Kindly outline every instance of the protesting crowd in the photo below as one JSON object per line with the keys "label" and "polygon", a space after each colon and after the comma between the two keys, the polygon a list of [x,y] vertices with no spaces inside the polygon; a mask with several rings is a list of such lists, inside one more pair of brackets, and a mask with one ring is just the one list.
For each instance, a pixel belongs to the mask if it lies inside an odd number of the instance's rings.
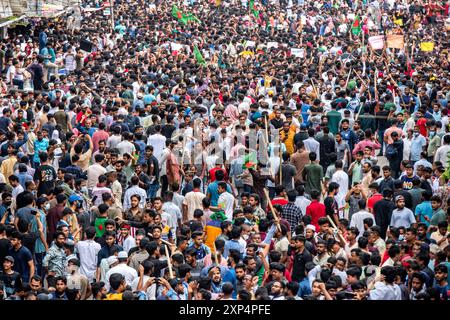
{"label": "protesting crowd", "polygon": [[449,297],[450,128],[449,9],[448,1],[424,0],[269,0],[111,1],[82,1],[80,22],[70,13],[55,18],[30,20],[27,26],[9,29],[8,36],[0,41],[0,300],[445,300]]}

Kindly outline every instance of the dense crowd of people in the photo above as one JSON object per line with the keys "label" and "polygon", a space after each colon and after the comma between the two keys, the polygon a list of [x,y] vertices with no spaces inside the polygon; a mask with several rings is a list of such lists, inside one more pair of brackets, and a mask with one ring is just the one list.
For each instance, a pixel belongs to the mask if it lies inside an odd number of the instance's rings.
{"label": "dense crowd of people", "polygon": [[11,300],[447,300],[449,295],[450,111],[449,5],[447,1],[423,0],[328,1],[278,0],[167,1],[147,0],[104,2],[82,1],[82,19],[78,24],[72,13],[52,19],[31,20],[27,28],[12,28],[0,44],[1,94],[0,127],[0,299]]}

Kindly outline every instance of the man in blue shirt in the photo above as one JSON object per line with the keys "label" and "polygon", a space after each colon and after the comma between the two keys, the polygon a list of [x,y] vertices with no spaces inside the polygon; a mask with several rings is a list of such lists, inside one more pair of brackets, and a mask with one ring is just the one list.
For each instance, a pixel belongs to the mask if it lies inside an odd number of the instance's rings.
{"label": "man in blue shirt", "polygon": [[422,203],[418,204],[415,210],[415,215],[418,222],[423,223],[427,225],[427,228],[430,224],[430,221],[432,217],[433,211],[432,205],[430,200],[432,195],[428,193],[423,193],[423,196],[424,200]]}
{"label": "man in blue shirt", "polygon": [[[218,204],[219,195],[218,190],[218,186],[219,182],[222,182],[224,178],[224,171],[220,170],[215,171],[215,176],[216,180],[208,185],[207,192],[207,198],[210,200],[211,206],[216,207]],[[232,193],[231,187],[227,183],[227,192]]]}
{"label": "man in blue shirt", "polygon": [[202,260],[204,259],[206,255],[211,254],[211,252],[210,248],[203,243],[203,232],[199,231],[193,233],[191,237],[193,242],[193,244],[188,248],[194,248],[196,251],[196,259],[197,261]]}
{"label": "man in blue shirt", "polygon": [[239,243],[240,236],[241,238],[242,227],[240,227],[234,226],[230,234],[231,240],[227,240],[225,243],[225,249],[224,247],[223,257],[227,259],[231,250],[235,250],[239,252],[240,254],[240,258],[243,258],[244,252],[244,248],[240,242]]}
{"label": "man in blue shirt", "polygon": [[419,128],[420,127],[416,126],[414,128],[414,132],[413,137],[411,143],[411,155],[410,157],[412,164],[420,160],[420,157],[423,150],[423,147],[425,147],[427,143],[426,138],[420,134]]}
{"label": "man in blue shirt", "polygon": [[35,168],[39,166],[40,164],[39,152],[47,152],[47,149],[49,145],[49,141],[48,139],[43,137],[43,133],[39,130],[37,133],[37,140],[34,141],[34,153],[33,160],[34,166]]}

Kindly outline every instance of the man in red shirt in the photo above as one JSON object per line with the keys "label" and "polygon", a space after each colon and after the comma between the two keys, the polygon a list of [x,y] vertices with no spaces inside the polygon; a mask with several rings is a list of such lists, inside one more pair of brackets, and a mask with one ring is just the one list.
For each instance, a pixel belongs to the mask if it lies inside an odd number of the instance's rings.
{"label": "man in red shirt", "polygon": [[421,109],[417,111],[417,115],[418,119],[416,123],[419,128],[420,133],[422,136],[427,137],[427,135],[428,137],[426,123],[427,125],[427,119],[424,117],[425,111]]}
{"label": "man in red shirt", "polygon": [[92,112],[85,103],[84,105],[83,103],[81,111],[77,114],[76,118],[76,122],[80,124],[82,126],[84,126],[85,120],[89,117]]}
{"label": "man in red shirt", "polygon": [[[275,198],[271,200],[272,205],[274,205],[278,204],[282,206],[286,205],[288,202],[288,200],[286,198],[286,194],[285,187],[281,185],[277,185],[275,188],[275,192],[276,194]],[[270,210],[269,208],[266,210]]]}
{"label": "man in red shirt", "polygon": [[311,224],[315,226],[318,231],[320,227],[319,226],[318,221],[321,217],[325,217],[326,213],[324,204],[319,202],[320,194],[321,193],[317,190],[312,190],[311,193],[311,197],[312,201],[309,206],[306,207],[306,215],[307,215],[311,216],[312,220],[311,219]]}
{"label": "man in red shirt", "polygon": [[383,197],[378,191],[378,185],[376,182],[369,184],[369,194],[371,194],[373,195],[369,197],[367,201],[367,208],[369,212],[373,214],[373,210],[375,203],[384,198]]}
{"label": "man in red shirt", "polygon": [[218,170],[222,170],[224,173],[224,181],[228,181],[228,175],[225,169],[223,168],[222,167],[221,160],[217,160],[219,161],[216,161],[215,167],[210,170],[209,169],[209,174],[211,182],[214,182],[216,179],[215,175]]}

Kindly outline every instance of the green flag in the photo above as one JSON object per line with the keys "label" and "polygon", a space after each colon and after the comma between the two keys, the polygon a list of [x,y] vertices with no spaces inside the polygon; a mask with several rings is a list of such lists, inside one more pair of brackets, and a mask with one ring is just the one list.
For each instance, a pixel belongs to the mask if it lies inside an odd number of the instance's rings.
{"label": "green flag", "polygon": [[359,35],[361,32],[361,28],[360,19],[359,15],[357,15],[352,25],[351,30],[352,34],[355,35]]}
{"label": "green flag", "polygon": [[206,62],[203,57],[200,51],[196,45],[194,47],[194,55],[197,61],[200,65],[206,65]]}
{"label": "green flag", "polygon": [[180,11],[176,5],[173,5],[172,8],[172,16],[180,22],[187,26],[188,22],[193,21],[200,23],[201,23],[200,19],[191,13],[185,13],[185,14]]}
{"label": "green flag", "polygon": [[257,163],[257,157],[256,152],[251,152],[248,154],[244,155],[244,162],[242,168],[243,169],[249,169],[251,168],[256,169]]}
{"label": "green flag", "polygon": [[254,0],[250,0],[249,3],[249,8],[252,14],[257,18],[259,17],[259,11],[254,8]]}
{"label": "green flag", "polygon": [[173,4],[172,9],[172,16],[177,19],[181,19],[182,17],[182,13],[175,4],[174,6]]}
{"label": "green flag", "polygon": [[190,21],[201,23],[200,19],[196,16],[191,13],[186,13],[188,14],[183,14],[182,20],[185,20],[186,22],[186,23]]}

